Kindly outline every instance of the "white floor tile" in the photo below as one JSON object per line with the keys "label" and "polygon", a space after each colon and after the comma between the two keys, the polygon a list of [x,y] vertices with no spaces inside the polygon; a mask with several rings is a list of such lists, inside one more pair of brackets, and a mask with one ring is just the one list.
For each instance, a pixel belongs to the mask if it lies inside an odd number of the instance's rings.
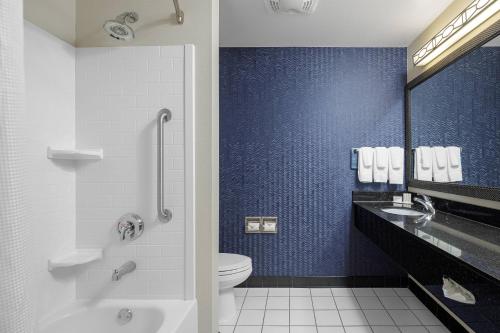
{"label": "white floor tile", "polygon": [[396,324],[397,326],[416,325],[421,325],[420,321],[417,318],[410,310],[388,310],[389,313],[391,317]]}
{"label": "white floor tile", "polygon": [[242,297],[246,296],[246,294],[248,289],[246,288],[234,288],[234,292],[235,296],[239,296]]}
{"label": "white floor tile", "polygon": [[317,326],[342,326],[342,324],[338,311],[334,310],[318,310],[320,311],[315,311],[315,315],[316,323]]}
{"label": "white floor tile", "polygon": [[240,308],[242,307],[245,297],[241,297],[237,296],[238,297],[235,297],[236,308],[238,309],[242,309]]}
{"label": "white floor tile", "polygon": [[290,325],[295,326],[299,326],[316,325],[315,321],[314,312],[311,310],[290,310]]}
{"label": "white floor tile", "polygon": [[331,288],[331,293],[332,291],[333,296],[354,296],[354,294],[351,288]]}
{"label": "white floor tile", "polygon": [[374,296],[360,296],[356,298],[362,310],[363,309],[384,309],[384,308],[378,297]]}
{"label": "white floor tile", "polygon": [[344,327],[346,333],[372,333],[372,331],[369,326],[354,326],[350,327]]}
{"label": "white floor tile", "polygon": [[316,326],[290,326],[290,333],[317,333],[317,329]]}
{"label": "white floor tile", "polygon": [[331,292],[330,288],[311,288],[310,291],[312,296],[332,296],[332,292]]}
{"label": "white floor tile", "polygon": [[312,302],[312,298],[310,297],[290,297],[290,309],[313,309]]}
{"label": "white floor tile", "polygon": [[400,333],[399,329],[395,326],[372,326],[371,328],[374,333]]}
{"label": "white floor tile", "polygon": [[247,292],[246,296],[260,297],[267,296],[268,292],[268,288],[248,288],[248,292]]}
{"label": "white floor tile", "polygon": [[335,303],[333,297],[312,297],[313,306],[315,310],[321,309],[325,310],[332,309],[336,309]]}
{"label": "white floor tile", "polygon": [[388,325],[386,326],[394,325],[394,323],[387,312],[384,310],[365,310],[363,311],[368,322],[371,326],[382,325]]}
{"label": "white floor tile", "polygon": [[425,305],[416,297],[401,297],[401,298],[406,305],[407,305],[409,309],[414,309],[418,310],[422,309],[426,309]]}
{"label": "white floor tile", "polygon": [[219,326],[219,333],[233,333],[235,327],[233,326]]}
{"label": "white floor tile", "polygon": [[350,309],[360,309],[360,307],[355,297],[351,296],[347,296],[349,297],[334,297],[334,298],[336,305],[339,310]]}
{"label": "white floor tile", "polygon": [[289,326],[264,326],[262,330],[262,333],[289,333]]}
{"label": "white floor tile", "polygon": [[424,310],[413,310],[413,312],[417,317],[423,325],[433,326],[434,325],[439,326],[443,324],[428,310],[426,309]]}
{"label": "white floor tile", "polygon": [[236,326],[234,333],[261,333],[262,327],[260,326]]}
{"label": "white floor tile", "polygon": [[290,307],[289,297],[269,297],[268,296],[267,301],[266,309],[289,309]]}
{"label": "white floor tile", "polygon": [[347,326],[366,326],[369,324],[368,323],[365,318],[363,312],[360,310],[340,310],[339,313],[344,327]]}
{"label": "white floor tile", "polygon": [[237,324],[238,325],[262,325],[263,323],[264,314],[264,310],[242,310],[238,319]]}
{"label": "white floor tile", "polygon": [[311,296],[310,289],[308,288],[290,288],[290,296]]}
{"label": "white floor tile", "polygon": [[397,296],[397,295],[393,289],[391,288],[373,288],[374,291],[377,296]]}
{"label": "white floor tile", "polygon": [[427,329],[423,326],[400,326],[399,328],[402,333],[428,333]]}
{"label": "white floor tile", "polygon": [[450,333],[450,332],[446,327],[442,326],[426,326],[426,329],[431,333]]}
{"label": "white floor tile", "polygon": [[220,325],[231,326],[235,326],[237,322],[239,316],[240,310],[237,310],[233,317],[224,321],[219,323]]}
{"label": "white floor tile", "polygon": [[398,296],[403,297],[403,296],[405,297],[416,296],[407,288],[393,288],[393,289],[396,293]]}
{"label": "white floor tile", "polygon": [[243,309],[259,309],[264,310],[266,307],[266,297],[253,297],[247,296],[244,301],[242,308]]}
{"label": "white floor tile", "polygon": [[318,333],[345,333],[344,328],[341,326],[337,327],[317,327]]}
{"label": "white floor tile", "polygon": [[372,288],[352,288],[352,290],[355,296],[376,296]]}
{"label": "white floor tile", "polygon": [[273,297],[288,297],[290,294],[290,289],[288,288],[269,288],[269,291],[268,296]]}
{"label": "white floor tile", "polygon": [[270,325],[268,326],[274,325],[276,326],[289,325],[289,319],[290,317],[289,310],[266,310],[264,318],[264,325]]}
{"label": "white floor tile", "polygon": [[390,297],[383,296],[379,296],[379,298],[381,302],[386,309],[408,309],[407,305],[406,305],[400,297],[396,296],[395,297],[389,296]]}
{"label": "white floor tile", "polygon": [[235,288],[235,292],[237,308],[242,308],[241,313],[236,316],[233,322],[226,322],[224,326],[219,327],[220,333],[402,333],[450,333],[434,315],[406,288],[263,288]]}

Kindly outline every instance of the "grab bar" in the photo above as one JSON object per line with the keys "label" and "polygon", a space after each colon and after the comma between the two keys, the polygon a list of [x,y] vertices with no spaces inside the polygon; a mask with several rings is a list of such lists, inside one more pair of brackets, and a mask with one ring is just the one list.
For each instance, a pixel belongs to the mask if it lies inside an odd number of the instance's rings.
{"label": "grab bar", "polygon": [[164,123],[170,121],[172,117],[171,111],[165,108],[159,111],[157,118],[157,129],[158,133],[157,138],[157,193],[157,201],[158,217],[160,221],[165,223],[170,221],[172,218],[172,212],[164,207],[164,143],[163,145],[164,137]]}

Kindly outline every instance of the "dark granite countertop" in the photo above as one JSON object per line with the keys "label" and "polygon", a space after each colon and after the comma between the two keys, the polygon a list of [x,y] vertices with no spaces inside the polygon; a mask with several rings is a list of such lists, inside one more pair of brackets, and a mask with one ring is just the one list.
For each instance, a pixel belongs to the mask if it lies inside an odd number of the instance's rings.
{"label": "dark granite countertop", "polygon": [[[368,202],[354,201],[354,204],[359,206],[373,213],[396,226],[433,245],[453,256],[460,259],[467,264],[499,281],[500,281],[500,228],[494,227],[450,214],[444,213],[438,211],[431,219],[426,222],[416,222],[418,217],[396,215],[384,212],[380,209],[392,207],[400,207],[403,205],[390,202]],[[417,206],[411,208],[419,210]]]}

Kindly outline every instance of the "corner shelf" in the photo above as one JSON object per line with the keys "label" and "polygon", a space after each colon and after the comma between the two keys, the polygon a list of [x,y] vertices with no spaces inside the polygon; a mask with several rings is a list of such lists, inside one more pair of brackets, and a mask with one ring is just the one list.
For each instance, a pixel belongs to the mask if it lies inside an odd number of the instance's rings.
{"label": "corner shelf", "polygon": [[99,260],[103,258],[103,249],[75,249],[69,253],[53,259],[48,259],[48,272],[58,268],[64,268],[71,267],[84,264],[89,263],[93,261]]}
{"label": "corner shelf", "polygon": [[103,160],[103,149],[94,149],[90,150],[78,149],[56,149],[48,146],[47,153],[47,158],[51,159],[72,160]]}

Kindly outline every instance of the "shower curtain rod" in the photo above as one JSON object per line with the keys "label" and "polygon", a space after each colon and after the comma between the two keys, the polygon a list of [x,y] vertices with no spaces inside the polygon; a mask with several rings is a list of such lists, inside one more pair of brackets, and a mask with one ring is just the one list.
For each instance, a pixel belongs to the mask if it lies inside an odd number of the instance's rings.
{"label": "shower curtain rod", "polygon": [[175,12],[177,23],[182,25],[184,21],[184,13],[180,8],[178,0],[173,0],[174,6],[175,8]]}

